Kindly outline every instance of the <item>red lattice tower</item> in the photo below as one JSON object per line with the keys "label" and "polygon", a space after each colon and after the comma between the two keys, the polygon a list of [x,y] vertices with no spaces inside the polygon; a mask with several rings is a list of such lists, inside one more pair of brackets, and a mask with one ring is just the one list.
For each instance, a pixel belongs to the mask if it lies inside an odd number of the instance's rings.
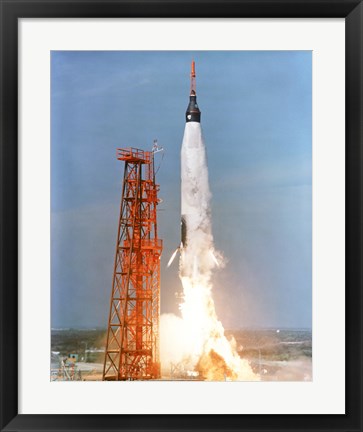
{"label": "red lattice tower", "polygon": [[157,228],[157,210],[159,185],[155,184],[154,161],[154,153],[130,148],[117,150],[117,159],[125,162],[120,214],[114,268],[107,337],[103,374],[103,380],[143,380],[160,378],[159,344],[160,288],[160,258],[162,250],[162,240],[158,239]]}

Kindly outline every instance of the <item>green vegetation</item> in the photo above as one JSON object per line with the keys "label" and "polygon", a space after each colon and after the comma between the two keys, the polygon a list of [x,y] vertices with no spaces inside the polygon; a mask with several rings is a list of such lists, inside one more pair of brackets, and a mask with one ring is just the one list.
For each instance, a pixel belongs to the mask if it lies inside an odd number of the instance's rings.
{"label": "green vegetation", "polygon": [[59,352],[60,357],[68,357],[69,354],[77,354],[79,361],[85,361],[89,362],[102,363],[104,359],[104,352],[100,352],[100,350],[104,350],[106,341],[106,330],[104,329],[87,330],[71,329],[67,329],[63,330],[52,330],[51,335],[51,348],[52,352]]}

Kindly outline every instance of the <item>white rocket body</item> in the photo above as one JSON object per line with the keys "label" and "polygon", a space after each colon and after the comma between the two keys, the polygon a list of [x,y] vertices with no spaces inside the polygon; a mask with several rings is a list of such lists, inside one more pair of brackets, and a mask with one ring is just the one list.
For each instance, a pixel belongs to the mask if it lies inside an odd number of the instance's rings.
{"label": "white rocket body", "polygon": [[206,152],[202,134],[201,126],[199,122],[187,122],[185,126],[184,136],[181,149],[181,210],[182,222],[181,257],[180,268],[182,277],[195,277],[209,271],[214,265],[213,257],[212,253],[213,249],[213,240],[211,227],[210,202],[211,195],[209,188],[207,163]]}

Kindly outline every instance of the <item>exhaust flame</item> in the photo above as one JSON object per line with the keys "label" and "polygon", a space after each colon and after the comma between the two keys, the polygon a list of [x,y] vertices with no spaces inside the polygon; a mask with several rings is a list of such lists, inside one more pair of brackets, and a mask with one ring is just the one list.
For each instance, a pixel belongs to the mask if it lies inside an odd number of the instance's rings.
{"label": "exhaust flame", "polygon": [[[182,318],[177,321],[178,333],[172,342],[178,346],[182,360],[187,367],[198,371],[201,377],[207,380],[257,380],[258,376],[254,374],[247,360],[241,359],[237,353],[235,340],[227,340],[222,323],[218,320],[212,295],[212,286],[211,279],[213,268],[223,265],[222,256],[214,249],[211,223],[210,200],[211,196],[209,188],[207,163],[205,150],[200,123],[194,122],[186,123],[181,153],[182,213],[186,226],[186,232],[185,247],[180,248],[180,277],[183,288],[182,302],[180,306]],[[161,328],[165,327],[165,318],[162,317]],[[169,263],[175,258],[175,251]]]}

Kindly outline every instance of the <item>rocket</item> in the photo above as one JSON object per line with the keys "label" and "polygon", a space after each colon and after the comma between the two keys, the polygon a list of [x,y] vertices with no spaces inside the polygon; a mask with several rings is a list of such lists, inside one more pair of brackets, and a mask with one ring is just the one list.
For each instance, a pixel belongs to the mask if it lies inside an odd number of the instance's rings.
{"label": "rocket", "polygon": [[[191,64],[190,81],[190,90],[189,103],[185,114],[186,122],[187,123],[193,122],[200,123],[201,113],[197,103],[196,84],[195,62],[193,59]],[[185,197],[183,193],[183,186],[182,184],[181,196],[182,194],[181,205],[181,239],[180,248],[186,247],[187,243],[187,226],[186,205],[186,201],[189,201]],[[183,156],[184,144],[184,138],[183,140],[181,155],[182,181],[183,184],[183,166],[185,166],[185,159],[186,155]],[[185,134],[186,135],[188,127],[186,127]]]}
{"label": "rocket", "polygon": [[211,235],[208,210],[210,193],[209,192],[206,156],[200,121],[201,115],[197,102],[195,64],[194,59],[191,64],[189,104],[188,104],[185,116],[186,121],[184,135],[181,150],[181,237],[180,246],[176,249],[168,263],[168,267],[170,266],[178,252],[180,252],[184,263],[190,255],[196,256],[200,252],[193,238],[197,236],[199,240],[203,237]]}

